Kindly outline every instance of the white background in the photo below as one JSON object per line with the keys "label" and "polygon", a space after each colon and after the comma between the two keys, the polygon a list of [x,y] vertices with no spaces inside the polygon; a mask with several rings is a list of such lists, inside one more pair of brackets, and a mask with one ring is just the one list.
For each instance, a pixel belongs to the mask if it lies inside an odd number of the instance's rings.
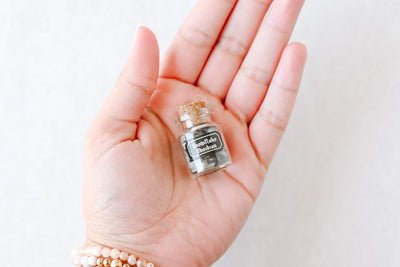
{"label": "white background", "polygon": [[[304,42],[310,52],[303,82],[290,124],[273,162],[260,196],[246,226],[230,249],[214,266],[218,267],[261,266],[285,267],[400,266],[400,18],[400,2],[392,0],[314,0],[306,3],[292,39]],[[111,89],[126,59],[136,26],[140,22],[154,30],[164,52],[195,0],[138,0],[104,1],[0,0],[0,259],[12,266],[69,266],[70,249],[84,243],[85,229],[81,207],[81,149],[84,133]]]}

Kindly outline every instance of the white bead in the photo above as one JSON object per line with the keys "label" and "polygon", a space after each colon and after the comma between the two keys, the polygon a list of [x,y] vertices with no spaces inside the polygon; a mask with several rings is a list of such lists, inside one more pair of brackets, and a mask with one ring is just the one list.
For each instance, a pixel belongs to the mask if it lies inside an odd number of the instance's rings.
{"label": "white bead", "polygon": [[105,259],[106,258],[110,256],[110,248],[103,248],[102,251],[102,255]]}
{"label": "white bead", "polygon": [[121,252],[120,254],[120,258],[122,261],[126,261],[128,259],[129,255],[127,252]]}
{"label": "white bead", "polygon": [[116,259],[118,259],[120,255],[120,251],[117,249],[112,249],[110,253],[111,258]]}
{"label": "white bead", "polygon": [[153,263],[148,263],[146,267],[155,267]]}
{"label": "white bead", "polygon": [[80,263],[82,264],[80,265],[87,266],[88,266],[89,257],[87,256],[83,256],[81,259]]}
{"label": "white bead", "polygon": [[102,248],[99,246],[97,246],[93,248],[93,252],[92,254],[97,257],[101,256],[102,252]]}
{"label": "white bead", "polygon": [[97,262],[97,258],[94,256],[90,256],[89,260],[88,261],[89,265],[92,266],[96,266]]}
{"label": "white bead", "polygon": [[73,259],[77,256],[79,255],[79,249],[76,249],[72,250],[71,254],[71,258]]}
{"label": "white bead", "polygon": [[93,247],[89,246],[86,248],[86,255],[88,256],[92,256],[93,251]]}
{"label": "white bead", "polygon": [[131,265],[137,264],[136,263],[136,257],[134,255],[130,255],[128,258],[127,262]]}
{"label": "white bead", "polygon": [[80,265],[81,259],[81,255],[80,257],[79,255],[75,257],[73,261],[74,264],[76,265]]}

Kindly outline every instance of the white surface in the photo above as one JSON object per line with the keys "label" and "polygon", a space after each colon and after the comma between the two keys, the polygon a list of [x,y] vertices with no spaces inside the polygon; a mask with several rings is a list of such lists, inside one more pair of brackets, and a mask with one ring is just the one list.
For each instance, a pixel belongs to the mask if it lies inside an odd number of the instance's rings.
{"label": "white surface", "polygon": [[[359,266],[400,266],[400,34],[400,1],[345,0],[333,1],[320,0],[306,2],[293,38],[302,41],[308,46],[309,58],[304,80],[290,125],[271,167],[261,195],[245,227],[232,247],[214,266],[271,266],[275,267],[298,266],[316,267]],[[2,0],[0,4],[0,177],[0,259],[13,259],[13,266],[21,265],[16,258],[33,267],[57,265],[68,266],[70,249],[83,243],[85,232],[81,204],[81,146],[84,133],[112,87],[126,59],[136,26],[140,21],[154,30],[164,51],[195,0],[98,1]]]}

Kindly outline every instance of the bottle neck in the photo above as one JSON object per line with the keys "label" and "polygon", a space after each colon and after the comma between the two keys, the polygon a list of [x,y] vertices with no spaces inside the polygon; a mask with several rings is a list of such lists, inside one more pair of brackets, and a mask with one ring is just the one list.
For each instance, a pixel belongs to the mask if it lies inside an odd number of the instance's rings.
{"label": "bottle neck", "polygon": [[212,122],[210,114],[207,112],[200,114],[194,114],[190,113],[184,114],[183,115],[179,117],[179,121],[184,131],[185,130],[189,130],[192,128],[203,124]]}

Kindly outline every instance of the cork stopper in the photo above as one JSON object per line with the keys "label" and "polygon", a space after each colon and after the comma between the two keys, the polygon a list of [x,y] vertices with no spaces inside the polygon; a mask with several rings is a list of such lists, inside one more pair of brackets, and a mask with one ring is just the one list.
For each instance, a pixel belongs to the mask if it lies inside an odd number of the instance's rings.
{"label": "cork stopper", "polygon": [[183,128],[189,129],[190,128],[200,124],[208,122],[210,119],[210,115],[206,107],[206,106],[205,102],[201,101],[197,102],[195,102],[184,105],[179,107],[178,111],[179,115],[178,119]]}
{"label": "cork stopper", "polygon": [[205,102],[201,101],[199,102],[195,102],[184,105],[179,107],[179,116],[181,116],[185,114],[194,114],[199,113],[202,108],[206,108]]}

